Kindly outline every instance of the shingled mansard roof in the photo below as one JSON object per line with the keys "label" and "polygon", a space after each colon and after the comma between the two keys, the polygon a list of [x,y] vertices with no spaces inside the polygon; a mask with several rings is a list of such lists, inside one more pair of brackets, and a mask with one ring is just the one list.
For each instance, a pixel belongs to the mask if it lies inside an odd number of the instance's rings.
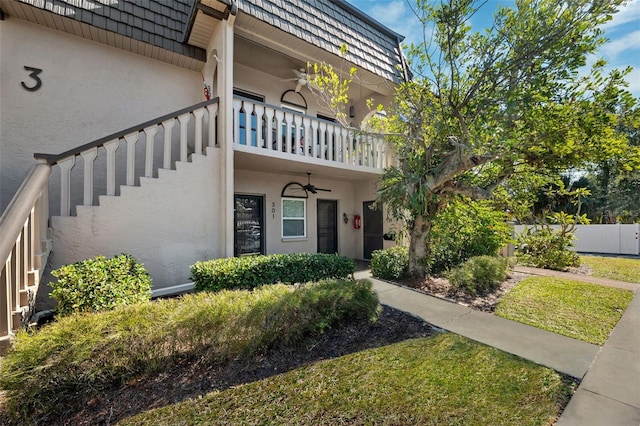
{"label": "shingled mansard roof", "polygon": [[[349,47],[349,59],[357,65],[391,81],[403,80],[402,72],[395,68],[398,63],[404,65],[404,58],[399,45],[404,37],[390,30],[343,0],[218,0],[228,6],[228,10],[235,10],[236,3],[240,11],[296,37],[333,53],[339,52],[342,43]],[[118,0],[16,0],[21,3],[142,42],[202,61],[206,61],[206,52],[201,48],[185,43],[193,25],[193,17],[202,0]]]}
{"label": "shingled mansard roof", "polygon": [[400,43],[404,37],[392,31],[354,7],[342,0],[239,0],[239,9],[246,13],[283,31],[330,52],[339,53],[342,43],[348,47],[349,55],[348,59],[357,65],[389,80],[397,82],[405,78],[402,72],[395,68],[397,64],[405,65]]}

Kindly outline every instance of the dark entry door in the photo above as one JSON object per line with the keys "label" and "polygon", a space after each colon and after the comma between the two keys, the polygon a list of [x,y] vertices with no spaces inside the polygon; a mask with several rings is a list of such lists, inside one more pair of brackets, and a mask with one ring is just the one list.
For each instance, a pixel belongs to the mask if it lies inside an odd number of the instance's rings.
{"label": "dark entry door", "polygon": [[383,248],[383,215],[382,210],[371,210],[370,206],[375,202],[373,201],[368,201],[363,203],[363,223],[364,245],[364,253],[363,255],[364,259],[371,259],[371,254],[372,252]]}
{"label": "dark entry door", "polygon": [[264,254],[264,199],[262,196],[248,195],[241,195],[235,194],[235,208],[234,217],[235,225],[234,252],[235,256]]}
{"label": "dark entry door", "polygon": [[318,253],[324,253],[333,254],[338,252],[337,229],[337,201],[331,200],[317,200],[317,249]]}

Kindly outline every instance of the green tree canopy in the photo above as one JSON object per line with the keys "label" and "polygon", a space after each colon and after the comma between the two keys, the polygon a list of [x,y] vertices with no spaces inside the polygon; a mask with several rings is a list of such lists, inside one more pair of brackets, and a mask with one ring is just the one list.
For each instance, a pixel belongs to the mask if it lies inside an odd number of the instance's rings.
{"label": "green tree canopy", "polygon": [[[528,181],[537,180],[536,176],[555,175],[568,167],[600,162],[630,150],[628,138],[616,129],[620,105],[629,104],[631,96],[623,90],[626,70],[603,75],[604,61],[597,61],[586,75],[582,74],[588,55],[595,53],[604,40],[599,26],[610,19],[623,0],[603,1],[569,0],[565,1],[517,0],[513,8],[499,7],[495,13],[493,26],[481,32],[472,32],[469,21],[483,3],[470,0],[444,0],[436,4],[426,0],[416,0],[415,11],[425,26],[425,42],[409,47],[409,60],[415,72],[415,78],[399,87],[386,127],[399,159],[398,166],[387,168],[381,181],[378,201],[387,205],[392,216],[406,223],[410,237],[410,273],[417,275],[427,274],[430,251],[429,236],[433,218],[444,208],[452,197],[463,195],[478,199],[490,197],[495,189],[510,179],[511,187],[525,189]],[[509,197],[511,189],[505,185],[502,195]]]}

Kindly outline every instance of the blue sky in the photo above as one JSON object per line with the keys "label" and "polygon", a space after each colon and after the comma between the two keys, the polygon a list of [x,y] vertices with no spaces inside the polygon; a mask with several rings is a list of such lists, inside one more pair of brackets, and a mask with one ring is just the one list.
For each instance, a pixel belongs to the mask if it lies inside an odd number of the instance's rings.
{"label": "blue sky", "polygon": [[[624,68],[631,65],[634,69],[627,79],[630,84],[629,89],[636,97],[640,97],[640,0],[631,0],[603,28],[609,41],[601,47],[598,57],[604,58],[609,64],[609,68]],[[396,32],[405,36],[405,43],[421,41],[422,26],[411,10],[407,0],[346,0],[353,5]],[[475,30],[480,30],[492,22],[491,16],[496,6],[500,4],[507,5],[514,3],[510,1],[488,0],[486,4],[474,18],[472,24]],[[409,0],[413,5],[415,0]],[[592,62],[597,58],[591,58]]]}

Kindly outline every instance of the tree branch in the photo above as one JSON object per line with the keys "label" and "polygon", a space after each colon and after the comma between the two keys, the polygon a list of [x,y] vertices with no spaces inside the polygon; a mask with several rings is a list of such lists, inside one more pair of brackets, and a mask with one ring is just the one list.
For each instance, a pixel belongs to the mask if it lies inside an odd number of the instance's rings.
{"label": "tree branch", "polygon": [[448,181],[452,181],[457,175],[481,165],[495,160],[499,158],[496,154],[483,155],[475,154],[469,148],[465,154],[464,149],[460,147],[446,154],[446,157],[437,168],[434,174],[434,183],[431,189],[435,190],[445,185]]}

